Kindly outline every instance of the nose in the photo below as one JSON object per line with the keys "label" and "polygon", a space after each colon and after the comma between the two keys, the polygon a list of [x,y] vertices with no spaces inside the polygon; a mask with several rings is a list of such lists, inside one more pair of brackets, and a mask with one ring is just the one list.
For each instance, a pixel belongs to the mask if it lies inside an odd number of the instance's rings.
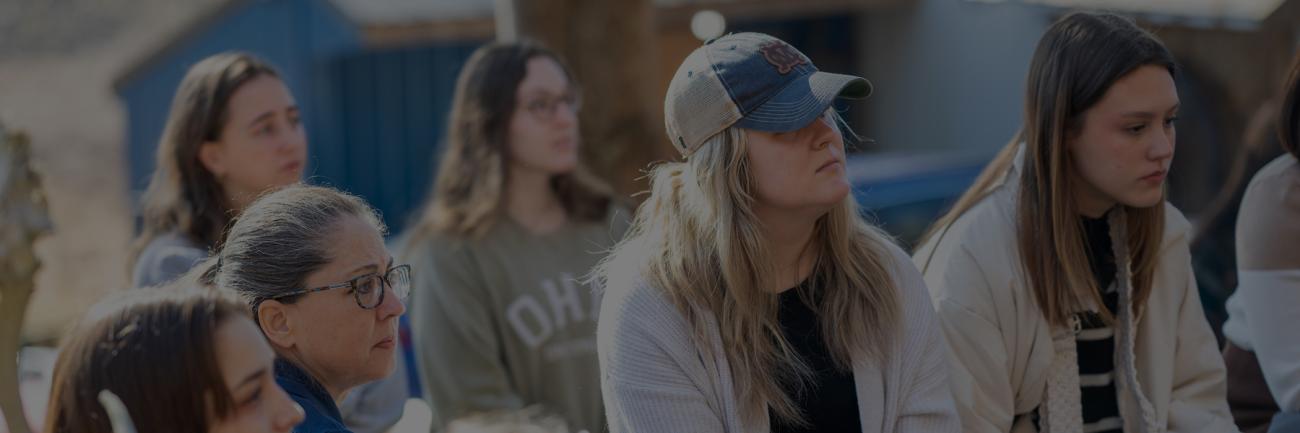
{"label": "nose", "polygon": [[402,315],[406,310],[403,302],[392,289],[385,285],[384,290],[386,290],[381,303],[376,310],[378,317],[381,321],[393,317]]}
{"label": "nose", "polygon": [[812,145],[815,150],[820,150],[829,146],[834,140],[838,132],[837,128],[834,124],[832,119],[827,115],[822,115],[805,127],[812,138]]}
{"label": "nose", "polygon": [[1161,161],[1172,157],[1174,153],[1176,136],[1174,128],[1168,128],[1153,136],[1152,142],[1148,151],[1148,157],[1153,160]]}
{"label": "nose", "polygon": [[284,132],[278,141],[277,149],[283,153],[294,153],[306,147],[306,138],[304,128],[300,125],[295,127],[291,127],[280,129]]}
{"label": "nose", "polygon": [[272,397],[275,404],[275,410],[272,416],[272,421],[275,432],[288,432],[304,420],[305,416],[304,411],[300,405],[289,397],[283,389],[276,385],[274,388]]}
{"label": "nose", "polygon": [[578,120],[576,107],[574,107],[567,102],[558,102],[555,106],[553,119],[558,126],[565,127],[569,127],[577,123]]}

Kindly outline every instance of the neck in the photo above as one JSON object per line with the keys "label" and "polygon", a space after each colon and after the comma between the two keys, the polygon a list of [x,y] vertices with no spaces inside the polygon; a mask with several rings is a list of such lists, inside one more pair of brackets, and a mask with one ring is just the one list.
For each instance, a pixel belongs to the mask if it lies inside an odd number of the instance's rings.
{"label": "neck", "polygon": [[229,187],[225,187],[226,193],[226,202],[231,216],[238,215],[257,198],[256,194],[238,190]]}
{"label": "neck", "polygon": [[756,209],[755,213],[761,222],[763,232],[771,259],[775,266],[774,279],[765,289],[772,292],[782,292],[795,287],[811,276],[817,255],[809,253],[815,250],[814,233],[817,221],[822,214],[814,215],[796,212],[785,212],[770,210],[765,211]]}
{"label": "neck", "polygon": [[1094,187],[1081,180],[1077,180],[1071,190],[1076,210],[1081,215],[1089,218],[1096,219],[1103,217],[1108,211],[1116,205],[1115,201]]}
{"label": "neck", "polygon": [[510,174],[505,193],[506,197],[506,212],[509,217],[535,234],[544,234],[552,232],[563,226],[567,219],[567,213],[551,186],[551,174],[513,165],[510,169]]}
{"label": "neck", "polygon": [[305,362],[295,348],[287,351],[283,351],[280,356],[302,370],[312,379],[322,386],[338,407],[352,387],[348,385],[336,383],[336,381],[327,380],[328,376],[324,375],[320,370],[315,368],[309,363]]}

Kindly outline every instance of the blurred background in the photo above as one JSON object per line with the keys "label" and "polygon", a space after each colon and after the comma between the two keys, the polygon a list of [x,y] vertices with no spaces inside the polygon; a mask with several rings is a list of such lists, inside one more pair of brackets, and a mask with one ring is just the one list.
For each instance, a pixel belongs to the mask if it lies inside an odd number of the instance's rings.
{"label": "blurred background", "polygon": [[[1106,9],[1132,16],[1166,43],[1182,66],[1177,81],[1182,102],[1177,155],[1169,180],[1169,199],[1197,224],[1194,260],[1206,309],[1217,330],[1222,320],[1222,303],[1234,286],[1231,227],[1244,180],[1279,151],[1270,124],[1284,71],[1300,41],[1300,0],[245,0],[0,0],[0,123],[31,138],[33,165],[42,174],[54,231],[36,246],[42,265],[20,334],[23,345],[53,347],[67,326],[104,294],[128,284],[127,251],[137,226],[138,200],[153,170],[154,154],[175,89],[189,65],[225,49],[251,51],[279,68],[301,107],[310,143],[309,182],[330,185],[361,195],[378,208],[394,233],[399,233],[427,193],[444,131],[455,77],[471,50],[492,39],[534,38],[559,51],[574,68],[584,92],[582,119],[585,163],[627,195],[646,189],[638,180],[646,164],[675,156],[663,133],[662,98],[673,70],[701,41],[727,32],[760,31],[782,38],[806,53],[821,70],[864,75],[876,85],[872,98],[844,106],[853,129],[868,140],[858,144],[849,166],[857,195],[879,223],[909,246],[1019,127],[1023,81],[1036,40],[1054,19],[1074,9]],[[24,351],[24,392],[39,394],[52,357],[48,352]],[[43,396],[27,398],[29,414],[43,413]],[[0,322],[13,327],[18,317],[5,316]]]}

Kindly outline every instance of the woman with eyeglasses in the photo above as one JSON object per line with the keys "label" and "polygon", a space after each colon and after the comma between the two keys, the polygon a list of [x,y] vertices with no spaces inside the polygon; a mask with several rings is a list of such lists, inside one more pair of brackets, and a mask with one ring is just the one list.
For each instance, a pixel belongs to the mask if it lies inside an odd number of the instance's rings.
{"label": "woman with eyeglasses", "polygon": [[405,310],[403,303],[410,289],[410,266],[395,264],[385,248],[382,236],[386,229],[374,211],[362,199],[330,188],[294,185],[269,194],[252,203],[230,228],[223,248],[201,266],[200,283],[236,292],[250,304],[254,319],[276,353],[275,372],[276,380],[305,411],[305,421],[294,430],[299,433],[350,432],[341,419],[338,404],[352,388],[387,377],[394,369],[398,318]]}
{"label": "woman with eyeglasses", "polygon": [[588,177],[579,162],[578,89],[570,72],[557,55],[534,44],[490,44],[474,52],[461,72],[453,101],[449,135],[429,202],[404,241],[403,261],[417,264],[423,271],[415,282],[411,319],[421,378],[427,398],[435,410],[434,430],[440,430],[453,420],[475,413],[519,409],[536,404],[565,419],[573,430],[604,431],[604,420],[594,340],[598,299],[590,288],[579,281],[624,232],[627,212],[616,205],[608,188]]}

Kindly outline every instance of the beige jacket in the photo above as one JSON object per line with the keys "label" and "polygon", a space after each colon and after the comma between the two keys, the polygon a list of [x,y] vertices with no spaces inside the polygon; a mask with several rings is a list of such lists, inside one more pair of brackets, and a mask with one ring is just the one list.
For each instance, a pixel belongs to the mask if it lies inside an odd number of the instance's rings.
{"label": "beige jacket", "polygon": [[[737,393],[714,316],[705,314],[708,347],[697,345],[687,318],[661,291],[638,281],[629,280],[625,283],[612,282],[604,296],[597,336],[603,394],[611,433],[768,433],[770,420],[766,408],[744,410],[744,398]],[[922,279],[902,249],[891,246],[891,269],[899,291],[901,319],[896,334],[898,338],[883,360],[854,359],[853,367],[862,433],[956,433],[962,431],[949,391],[946,353]]]}
{"label": "beige jacket", "polygon": [[[1032,292],[1026,289],[1015,240],[1014,210],[1020,157],[1014,167],[992,188],[992,193],[957,220],[943,236],[919,247],[913,259],[922,270],[953,356],[952,380],[955,398],[965,433],[1038,432],[1032,415],[1040,408],[1042,430],[1057,433],[1082,431],[1076,350],[1072,329],[1053,329],[1037,307]],[[1166,203],[1166,228],[1152,295],[1139,317],[1135,317],[1122,307],[1116,326],[1116,382],[1120,395],[1120,410],[1126,432],[1222,433],[1237,432],[1226,403],[1225,370],[1216,341],[1205,318],[1190,265],[1188,223],[1176,209]],[[1121,294],[1120,305],[1127,305],[1131,282],[1126,261],[1120,260],[1116,280]],[[1111,226],[1113,240],[1125,235],[1124,223],[1112,211]],[[1116,257],[1128,257],[1125,251],[1116,251]],[[1122,249],[1125,242],[1113,242]]]}

